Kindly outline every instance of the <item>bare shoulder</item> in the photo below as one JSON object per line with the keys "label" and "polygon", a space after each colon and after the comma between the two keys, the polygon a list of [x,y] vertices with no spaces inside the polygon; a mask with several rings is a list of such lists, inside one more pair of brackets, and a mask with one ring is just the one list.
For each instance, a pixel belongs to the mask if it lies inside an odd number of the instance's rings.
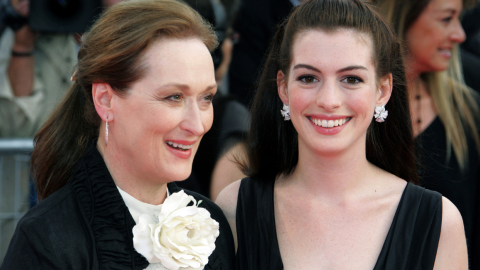
{"label": "bare shoulder", "polygon": [[241,180],[237,180],[226,187],[220,192],[216,199],[216,203],[222,210],[228,221],[232,231],[234,238],[235,246],[235,250],[237,250],[238,244],[237,244],[236,221],[236,214],[237,202],[239,190],[241,184]]}
{"label": "bare shoulder", "polygon": [[217,197],[216,202],[216,203],[223,211],[227,218],[227,219],[231,218],[235,218],[236,212],[236,208],[238,196],[239,188],[240,188],[241,180],[237,180],[226,187],[221,191]]}
{"label": "bare shoulder", "polygon": [[468,260],[466,242],[463,221],[460,213],[456,207],[451,201],[444,197],[442,197],[442,222],[440,238],[435,263],[434,270],[451,269],[468,269]]}

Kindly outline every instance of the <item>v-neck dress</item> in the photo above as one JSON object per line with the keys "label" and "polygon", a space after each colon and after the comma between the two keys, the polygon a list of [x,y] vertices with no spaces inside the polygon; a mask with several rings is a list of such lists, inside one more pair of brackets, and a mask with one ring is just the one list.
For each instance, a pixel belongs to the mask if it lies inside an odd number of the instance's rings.
{"label": "v-neck dress", "polygon": [[[374,270],[404,270],[420,269],[425,270],[433,269],[440,235],[442,216],[442,197],[439,193],[408,183],[405,188],[393,219],[392,223],[377,261]],[[246,178],[241,181],[238,197],[236,215],[236,220],[238,247],[236,258],[236,269],[249,270],[283,269],[283,265],[277,239],[274,212],[274,180]]]}

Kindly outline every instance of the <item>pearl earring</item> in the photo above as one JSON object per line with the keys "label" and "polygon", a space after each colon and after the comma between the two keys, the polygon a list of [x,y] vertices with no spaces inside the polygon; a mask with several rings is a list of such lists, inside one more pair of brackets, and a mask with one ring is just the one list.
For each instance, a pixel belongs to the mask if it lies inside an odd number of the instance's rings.
{"label": "pearl earring", "polygon": [[381,105],[383,106],[378,106],[375,108],[375,112],[374,116],[377,122],[384,122],[388,115],[388,110],[385,110],[385,105]]}
{"label": "pearl earring", "polygon": [[285,122],[286,121],[290,120],[290,110],[288,105],[284,104],[283,103],[283,108],[284,109],[280,110],[281,114],[284,118]]}

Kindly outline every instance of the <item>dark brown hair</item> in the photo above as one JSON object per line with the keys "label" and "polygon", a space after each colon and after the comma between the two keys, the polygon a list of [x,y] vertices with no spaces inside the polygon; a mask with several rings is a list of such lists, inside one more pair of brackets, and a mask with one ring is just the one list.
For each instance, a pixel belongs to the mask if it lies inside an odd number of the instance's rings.
{"label": "dark brown hair", "polygon": [[31,167],[36,183],[39,200],[44,199],[65,185],[70,178],[75,165],[84,153],[88,141],[93,137],[98,136],[101,120],[94,107],[92,93],[92,83],[99,82],[109,83],[117,95],[126,96],[130,85],[144,76],[146,67],[142,65],[142,57],[151,44],[160,38],[199,38],[211,52],[217,45],[217,39],[210,25],[202,19],[200,15],[183,2],[172,0],[137,0],[118,3],[110,8],[98,19],[89,32],[83,35],[81,47],[78,54],[77,72],[74,76],[75,82],[66,95],[34,138],[35,146],[31,159]]}
{"label": "dark brown hair", "polygon": [[341,29],[352,29],[361,33],[365,33],[372,37],[373,43],[373,59],[376,70],[377,80],[392,73],[393,79],[393,89],[391,97],[385,108],[389,111],[389,118],[383,123],[372,122],[367,130],[366,153],[367,159],[377,166],[407,181],[417,183],[413,139],[405,80],[405,75],[400,44],[392,30],[379,14],[373,5],[360,0],[310,0],[295,8],[284,23],[279,26],[270,48],[253,103],[251,114],[251,127],[247,147],[248,162],[243,162],[244,172],[248,175],[263,178],[269,178],[293,172],[298,162],[298,134],[290,121],[284,121],[280,113],[283,104],[278,95],[276,79],[277,73],[280,69],[287,78],[292,59],[292,47],[298,34],[308,30],[319,30],[331,32]]}

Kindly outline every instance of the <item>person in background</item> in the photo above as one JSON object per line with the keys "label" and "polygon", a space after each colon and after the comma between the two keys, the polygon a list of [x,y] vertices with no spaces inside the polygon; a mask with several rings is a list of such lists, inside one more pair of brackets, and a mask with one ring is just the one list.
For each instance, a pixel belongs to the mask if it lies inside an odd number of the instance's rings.
{"label": "person in background", "polygon": [[33,32],[28,24],[24,24],[29,14],[29,0],[11,0],[5,3],[3,8],[7,8],[11,13],[18,12],[17,17],[25,19],[20,23],[6,27],[0,38],[0,137],[6,138],[21,137],[31,137],[35,134],[64,94],[66,89],[71,85],[70,77],[76,62],[76,53],[75,40],[71,34],[57,34],[37,33]]}
{"label": "person in background", "polygon": [[[39,129],[55,106],[59,102],[71,83],[70,78],[76,62],[76,45],[72,35],[51,33],[38,33],[33,31],[26,21],[29,14],[29,0],[1,0],[0,5],[0,15],[2,27],[0,33],[0,139],[25,138],[31,138]],[[2,213],[25,213],[29,208],[30,194],[28,168],[28,163],[19,161],[14,155],[6,155],[2,157],[0,181],[1,188]],[[0,264],[6,251],[15,226],[14,218],[4,215],[0,220]],[[14,203],[16,194],[16,188],[20,189],[19,195],[20,203]],[[17,175],[17,171],[22,173]]]}
{"label": "person in background", "polygon": [[212,99],[217,90],[212,59],[210,53],[218,43],[211,27],[198,13],[182,2],[174,0],[137,0],[118,3],[109,8],[83,37],[79,52],[77,69],[72,77],[74,84],[34,138],[35,147],[30,161],[40,201],[19,221],[1,269],[216,269],[233,269],[234,245],[230,228],[221,210],[207,198],[193,192],[181,189],[173,182],[184,179],[190,174],[193,159],[203,135],[210,129],[213,119]]}
{"label": "person in background", "polygon": [[416,185],[417,181],[414,148],[401,46],[393,31],[373,5],[362,0],[310,0],[296,7],[276,33],[264,67],[251,111],[251,125],[247,146],[248,163],[242,163],[248,177],[231,184],[221,192],[216,201],[226,215],[237,241],[236,269],[394,269],[398,270],[423,269],[468,269],[466,242],[460,213],[450,201],[438,193]]}
{"label": "person in background", "polygon": [[417,149],[417,155],[420,166],[418,172],[420,179],[420,185],[439,192],[454,203],[462,215],[464,223],[469,255],[470,269],[480,269],[480,225],[479,221],[480,211],[478,203],[480,197],[479,150],[480,152],[479,124],[480,116],[478,95],[463,83],[458,45],[465,40],[465,33],[460,22],[460,18],[464,4],[461,0],[375,0],[376,4],[393,27],[396,33],[403,43],[405,50],[405,61],[411,118]]}
{"label": "person in background", "polygon": [[462,25],[465,31],[466,35],[466,41],[460,45],[461,56],[462,64],[462,69],[464,74],[465,84],[467,85],[477,92],[480,92],[480,79],[478,75],[480,68],[480,0],[474,8],[465,11],[465,13],[462,19]]}

